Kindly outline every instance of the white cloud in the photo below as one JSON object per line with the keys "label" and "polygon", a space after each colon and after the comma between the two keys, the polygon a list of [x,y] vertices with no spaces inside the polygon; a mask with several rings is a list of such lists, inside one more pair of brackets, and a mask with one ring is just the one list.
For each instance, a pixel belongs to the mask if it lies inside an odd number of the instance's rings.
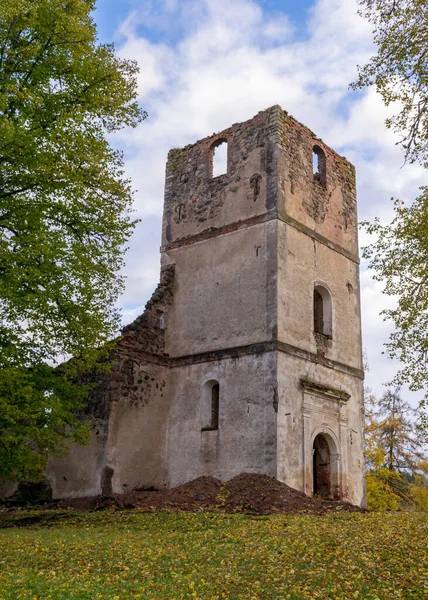
{"label": "white cloud", "polygon": [[[153,234],[153,227],[159,227],[162,210],[165,160],[169,148],[185,145],[239,121],[243,121],[273,104],[278,104],[312,129],[330,145],[354,163],[357,169],[360,218],[372,218],[376,215],[389,219],[392,213],[389,198],[394,195],[411,200],[422,183],[422,171],[413,165],[401,169],[403,157],[394,134],[383,126],[387,111],[373,90],[356,93],[348,91],[348,85],[357,75],[356,65],[365,63],[372,52],[371,27],[357,15],[356,0],[318,0],[310,11],[305,39],[297,38],[295,28],[286,15],[266,15],[255,0],[164,0],[156,2],[141,1],[134,4],[134,11],[121,26],[119,33],[123,40],[119,50],[122,55],[137,60],[140,66],[139,94],[142,105],[149,113],[149,118],[138,129],[119,133],[116,138],[118,145],[126,148],[126,168],[137,189],[136,208],[143,220],[132,240],[127,269],[128,285],[121,304],[126,307],[125,320],[134,316],[150,295],[158,276],[158,254],[159,238]],[[364,339],[372,369],[377,381],[391,379],[396,367],[380,354],[389,330],[377,313],[390,301],[382,296],[380,287],[363,271],[362,287]],[[139,31],[150,26],[164,33],[161,44],[148,41]]]}
{"label": "white cloud", "polygon": [[137,56],[139,65],[144,65],[138,77],[138,94],[141,99],[155,92],[160,92],[164,89],[168,79],[168,72],[165,68],[165,65],[172,65],[174,57],[173,53],[167,46],[158,44],[155,45],[146,40],[139,38],[130,35],[127,41],[126,48],[123,49],[122,54],[125,58],[134,60]]}

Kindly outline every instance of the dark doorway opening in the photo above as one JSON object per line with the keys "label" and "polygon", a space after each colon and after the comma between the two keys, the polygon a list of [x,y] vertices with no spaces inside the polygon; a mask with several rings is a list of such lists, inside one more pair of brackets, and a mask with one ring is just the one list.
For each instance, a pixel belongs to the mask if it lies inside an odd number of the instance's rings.
{"label": "dark doorway opening", "polygon": [[327,498],[331,496],[331,457],[328,443],[325,437],[321,433],[315,437],[313,448],[313,494]]}

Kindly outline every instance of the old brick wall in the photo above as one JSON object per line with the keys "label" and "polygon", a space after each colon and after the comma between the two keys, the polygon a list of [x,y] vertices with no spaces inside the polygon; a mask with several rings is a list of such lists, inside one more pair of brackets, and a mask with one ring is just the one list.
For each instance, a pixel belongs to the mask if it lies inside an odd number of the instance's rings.
{"label": "old brick wall", "polygon": [[[276,112],[271,110],[260,113],[247,122],[236,124],[225,130],[184,148],[171,150],[168,156],[166,172],[164,215],[162,244],[165,250],[189,243],[215,235],[234,230],[249,219],[256,219],[275,207],[275,197],[274,166],[277,133]],[[228,143],[228,166],[227,173],[218,177],[212,178],[212,162],[214,150],[220,139]]]}
{"label": "old brick wall", "polygon": [[168,363],[165,348],[165,331],[169,309],[172,304],[175,267],[171,264],[161,268],[160,283],[146,306],[144,313],[124,329],[113,351],[113,360],[110,372],[102,376],[97,387],[91,392],[86,412],[93,424],[89,446],[71,446],[67,458],[50,460],[48,474],[52,481],[54,497],[62,497],[117,493],[130,489],[150,487],[162,487],[164,482],[164,447],[166,436],[166,423],[169,406],[168,387]]}
{"label": "old brick wall", "polygon": [[[278,123],[278,210],[282,219],[294,225],[299,224],[304,231],[310,230],[318,236],[358,257],[357,213],[355,168],[351,163],[331,149],[311,131],[285,112],[281,110]],[[321,150],[325,156],[325,163],[322,177],[313,174],[313,148]]]}

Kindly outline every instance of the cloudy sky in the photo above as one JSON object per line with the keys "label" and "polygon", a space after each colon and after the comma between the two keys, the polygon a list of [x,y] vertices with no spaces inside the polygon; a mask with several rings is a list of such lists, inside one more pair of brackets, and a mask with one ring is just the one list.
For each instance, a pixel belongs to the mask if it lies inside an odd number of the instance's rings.
{"label": "cloudy sky", "polygon": [[[159,279],[159,253],[165,162],[168,149],[186,145],[237,122],[246,120],[261,110],[277,104],[309,127],[330,146],[356,165],[360,221],[378,216],[387,221],[392,216],[391,195],[410,201],[424,182],[422,170],[414,165],[403,166],[403,156],[392,133],[385,129],[386,110],[373,90],[356,93],[347,88],[357,75],[356,65],[365,63],[373,51],[371,27],[358,16],[356,0],[98,0],[95,16],[101,41],[113,41],[122,56],[136,60],[139,65],[139,101],[150,117],[136,130],[125,130],[115,135],[113,143],[125,150],[126,168],[136,190],[135,207],[141,221],[131,241],[127,259],[127,288],[121,299],[124,324],[140,314]],[[361,275],[362,288],[363,340],[370,367],[366,382],[377,392],[382,393],[382,385],[394,375],[397,365],[382,355],[382,346],[391,327],[378,316],[381,309],[392,304],[391,300],[381,295],[382,286],[373,281],[363,263]],[[360,245],[368,241],[360,231]]]}

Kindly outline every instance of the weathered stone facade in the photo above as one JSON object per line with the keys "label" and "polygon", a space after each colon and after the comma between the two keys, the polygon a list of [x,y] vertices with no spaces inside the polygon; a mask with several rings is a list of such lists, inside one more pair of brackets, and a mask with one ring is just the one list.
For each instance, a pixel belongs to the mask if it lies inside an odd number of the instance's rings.
{"label": "weathered stone facade", "polygon": [[[205,474],[225,480],[245,471],[264,473],[306,492],[339,497],[361,505],[365,502],[363,444],[363,385],[355,176],[354,167],[276,105],[248,120],[186,147],[170,151],[167,162],[163,227],[161,281],[143,315],[126,327],[116,349],[116,363],[91,400],[93,435],[88,447],[72,447],[67,458],[50,462],[49,471],[55,497],[79,496],[176,485]],[[213,153],[224,140],[228,144],[227,173],[212,178]]]}

